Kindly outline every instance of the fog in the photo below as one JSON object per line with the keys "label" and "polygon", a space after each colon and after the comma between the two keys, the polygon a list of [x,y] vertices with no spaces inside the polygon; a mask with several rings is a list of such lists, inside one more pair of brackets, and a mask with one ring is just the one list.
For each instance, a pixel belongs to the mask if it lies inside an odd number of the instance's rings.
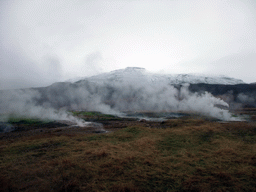
{"label": "fog", "polygon": [[83,120],[75,117],[69,113],[65,110],[60,110],[62,109],[57,110],[50,106],[41,106],[36,104],[36,100],[40,99],[40,95],[38,91],[30,89],[25,89],[27,90],[13,90],[2,92],[0,94],[1,95],[0,100],[0,113],[2,119],[0,120],[5,121],[7,121],[10,116],[13,117],[37,118],[41,119],[54,120],[65,120],[70,121],[77,124],[79,126],[85,126],[86,124]]}
{"label": "fog", "polygon": [[[5,114],[14,113],[34,117],[78,120],[66,111],[71,110],[94,110],[119,115],[127,111],[188,111],[225,120],[232,119],[228,112],[216,106],[228,106],[223,100],[214,97],[208,93],[190,93],[186,85],[179,87],[171,85],[167,82],[151,83],[139,76],[127,77],[121,82],[96,82],[84,81],[73,83],[59,83],[71,78],[80,77],[86,77],[130,66],[135,66],[147,68],[152,72],[158,72],[175,74],[180,73],[196,73],[225,75],[243,80],[247,83],[255,82],[256,60],[256,2],[252,0],[238,0],[228,1],[216,0],[152,1],[103,1],[99,0],[93,1],[77,0],[73,1],[29,0],[1,0],[0,5],[0,90],[5,90],[0,92],[0,113]],[[247,100],[249,104],[256,100],[254,95],[241,95],[237,98],[241,101]],[[232,101],[233,94],[227,97]],[[18,89],[32,87],[36,89]]]}
{"label": "fog", "polygon": [[[33,89],[11,90],[0,92],[0,113],[6,115],[16,115],[30,117],[35,117],[44,119],[67,120],[75,122],[79,125],[83,126],[84,122],[71,115],[68,111],[72,110],[98,111],[107,114],[111,114],[120,116],[124,116],[126,112],[140,112],[144,111],[157,112],[187,112],[228,121],[235,120],[228,111],[228,104],[219,98],[214,97],[209,92],[199,93],[191,93],[188,89],[188,84],[177,86],[171,85],[164,81],[149,81],[145,76],[124,76],[123,80],[117,81],[108,80],[102,81],[97,81],[83,80],[73,83],[66,82],[60,83],[56,83],[48,87]],[[239,98],[245,99],[242,94]]]}
{"label": "fog", "polygon": [[59,1],[45,0],[0,0],[0,89],[6,89],[48,86],[55,82],[60,82],[70,78],[90,76],[101,73],[132,66],[144,67],[153,72],[182,73],[212,73],[241,79],[247,83],[256,82],[254,71],[256,71],[256,41],[255,37],[256,31],[256,2],[252,0],[234,0],[230,1],[216,0],[184,0],[140,1],[112,0],[108,1],[98,0],[92,1],[76,0],[72,1],[64,0]]}

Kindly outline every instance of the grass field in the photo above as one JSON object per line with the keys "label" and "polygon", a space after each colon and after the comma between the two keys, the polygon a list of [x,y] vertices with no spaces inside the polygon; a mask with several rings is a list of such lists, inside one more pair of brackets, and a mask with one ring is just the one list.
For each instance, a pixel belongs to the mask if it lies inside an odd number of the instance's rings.
{"label": "grass field", "polygon": [[[232,122],[226,123],[206,121],[201,119],[185,118],[169,120],[163,123],[165,128],[148,127],[138,121],[124,128],[104,134],[73,134],[49,132],[28,136],[24,135],[17,138],[0,139],[0,191],[114,191],[118,192],[143,191],[256,191],[256,125],[252,122]],[[94,114],[82,114],[86,115],[96,115]]]}
{"label": "grass field", "polygon": [[91,121],[104,120],[120,120],[122,119],[118,117],[113,115],[100,113],[100,112],[84,111],[73,111],[75,112],[70,112],[74,115],[78,117],[82,118],[87,121]]}

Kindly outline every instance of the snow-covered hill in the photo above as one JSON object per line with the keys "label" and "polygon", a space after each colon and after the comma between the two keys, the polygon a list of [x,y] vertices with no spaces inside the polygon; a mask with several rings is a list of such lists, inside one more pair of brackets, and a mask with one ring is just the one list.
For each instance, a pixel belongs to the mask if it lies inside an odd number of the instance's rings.
{"label": "snow-covered hill", "polygon": [[242,80],[228,77],[224,76],[208,76],[204,75],[186,74],[160,74],[148,72],[146,69],[137,67],[128,67],[126,68],[113,71],[106,73],[100,74],[95,76],[83,78],[78,78],[67,81],[72,83],[77,82],[83,80],[88,80],[94,82],[121,82],[133,80],[139,80],[144,81],[150,83],[159,83],[164,82],[170,84],[182,84],[186,83],[193,84],[201,83],[210,84],[222,84],[226,85],[245,84]]}
{"label": "snow-covered hill", "polygon": [[[171,112],[193,112],[207,116],[225,120],[232,120],[232,116],[227,109],[236,109],[244,106],[256,108],[255,99],[256,85],[245,84],[240,80],[225,77],[221,76],[217,77],[211,77],[186,74],[177,75],[159,74],[151,73],[142,68],[130,68],[122,69],[86,78],[78,79],[74,82],[59,82],[46,87],[15,90],[0,91],[0,113],[4,114],[8,113],[22,115],[26,114],[31,117],[47,118],[67,120],[70,116],[62,110],[75,110],[98,111],[109,114],[119,114],[132,111]],[[61,110],[57,115],[56,110]],[[182,86],[175,86],[180,83]],[[191,85],[182,85],[187,83]],[[206,83],[204,84],[195,84],[197,83]]]}

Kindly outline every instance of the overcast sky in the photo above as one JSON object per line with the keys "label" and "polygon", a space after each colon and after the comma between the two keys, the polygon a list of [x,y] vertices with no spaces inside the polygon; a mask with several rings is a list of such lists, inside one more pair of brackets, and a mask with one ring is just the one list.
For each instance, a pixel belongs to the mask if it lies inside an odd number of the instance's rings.
{"label": "overcast sky", "polygon": [[225,75],[241,79],[247,83],[256,82],[256,0],[250,0],[143,0],[47,0],[0,0],[0,89],[29,87],[34,86],[45,86],[57,81],[62,81],[70,78],[93,75],[130,66],[143,67],[153,72],[178,73],[205,73]]}

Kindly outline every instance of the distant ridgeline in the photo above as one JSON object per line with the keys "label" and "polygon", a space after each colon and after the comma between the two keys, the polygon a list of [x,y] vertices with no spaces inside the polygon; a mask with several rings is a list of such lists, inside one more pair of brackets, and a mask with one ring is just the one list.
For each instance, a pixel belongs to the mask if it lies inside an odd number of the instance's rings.
{"label": "distant ridgeline", "polygon": [[[10,112],[19,110],[21,113],[32,108],[36,110],[43,110],[37,106],[45,108],[80,110],[88,110],[99,111],[108,113],[113,109],[120,111],[149,110],[163,111],[168,110],[190,109],[194,107],[198,110],[205,110],[205,106],[209,106],[209,102],[222,105],[228,103],[230,109],[245,108],[256,108],[256,84],[244,84],[242,80],[224,77],[213,77],[190,75],[185,74],[181,75],[162,75],[150,73],[141,68],[127,68],[89,77],[87,77],[79,80],[55,83],[47,87],[13,90],[0,90],[0,112]],[[215,97],[223,99],[220,101],[205,92],[211,93]]]}

